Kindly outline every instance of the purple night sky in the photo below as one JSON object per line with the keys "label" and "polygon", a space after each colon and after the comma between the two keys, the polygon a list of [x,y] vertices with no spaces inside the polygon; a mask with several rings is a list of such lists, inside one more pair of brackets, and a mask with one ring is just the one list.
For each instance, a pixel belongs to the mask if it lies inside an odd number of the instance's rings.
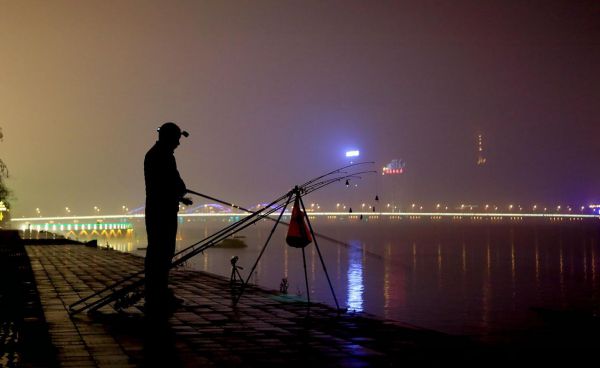
{"label": "purple night sky", "polygon": [[[406,160],[406,173],[399,177],[372,176],[359,182],[365,195],[379,194],[384,202],[393,199],[403,204],[468,203],[579,205],[600,201],[600,4],[594,1],[175,1],[0,1],[0,125],[4,134],[0,154],[12,173],[7,183],[14,192],[13,216],[30,216],[40,207],[44,215],[63,214],[67,205],[77,214],[90,214],[97,204],[106,213],[118,213],[124,204],[131,208],[144,204],[143,155],[156,139],[156,129],[163,121],[174,121],[191,133],[176,152],[180,171],[189,188],[246,206],[273,199],[297,183],[347,163],[343,153],[348,149],[359,149],[364,160],[375,161],[377,170],[394,158]],[[314,201],[358,201],[340,185],[315,194]],[[483,134],[486,165],[477,166],[476,134]]]}

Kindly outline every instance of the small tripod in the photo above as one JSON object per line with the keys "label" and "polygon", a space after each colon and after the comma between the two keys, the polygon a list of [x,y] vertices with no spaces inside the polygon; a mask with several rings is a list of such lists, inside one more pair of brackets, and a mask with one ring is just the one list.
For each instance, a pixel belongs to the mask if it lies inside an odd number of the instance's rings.
{"label": "small tripod", "polygon": [[[247,278],[245,282],[242,282],[241,288],[239,293],[233,302],[234,306],[238,303],[248,283],[251,276],[255,270],[271,239],[277,227],[281,221],[281,219],[288,206],[294,197],[299,202],[305,218],[317,251],[334,300],[338,313],[341,309],[340,308],[325,265],[322,255],[318,246],[317,239],[310,221],[306,213],[306,209],[303,202],[300,189],[296,186],[293,190],[289,192],[287,199],[272,229]],[[304,247],[301,247],[302,251],[303,261],[307,300],[308,302],[307,307],[310,311],[310,294],[306,266],[306,260]]]}
{"label": "small tripod", "polygon": [[239,271],[239,269],[243,269],[243,267],[239,266],[237,266],[237,262],[239,259],[238,255],[231,258],[230,263],[231,261],[232,268],[230,280],[230,285],[235,285],[238,281],[243,282],[243,279]]}

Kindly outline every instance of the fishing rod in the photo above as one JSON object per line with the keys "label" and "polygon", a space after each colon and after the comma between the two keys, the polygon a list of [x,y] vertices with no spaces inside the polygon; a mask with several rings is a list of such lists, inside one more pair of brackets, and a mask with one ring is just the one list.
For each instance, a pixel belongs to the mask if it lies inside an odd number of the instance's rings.
{"label": "fishing rod", "polygon": [[[269,216],[273,213],[289,205],[289,198],[294,191],[304,196],[335,182],[350,178],[356,178],[358,174],[368,173],[367,171],[349,174],[341,172],[346,168],[371,163],[366,162],[349,165],[313,179],[281,196],[263,208],[251,213],[244,218],[224,228],[212,235],[195,243],[176,253],[173,258],[180,257],[171,262],[170,268],[177,267],[191,258],[218,243],[228,237]],[[144,283],[145,269],[126,277],[70,305],[69,309],[71,316],[85,310],[94,311],[113,301],[126,305],[128,300],[133,304],[142,297],[140,292],[133,296],[129,294],[139,289]],[[321,179],[337,173],[343,175],[318,182]],[[88,304],[93,298],[99,298]],[[108,295],[100,296],[110,291]],[[218,200],[211,197],[210,200]]]}
{"label": "fishing rod", "polygon": [[[241,231],[260,220],[265,219],[273,220],[270,215],[278,211],[283,208],[287,207],[287,198],[298,189],[293,189],[278,199],[267,205],[263,209],[253,212],[249,210],[250,214],[246,219],[252,218],[255,216],[260,216],[258,218],[236,227],[235,231],[225,235],[229,236]],[[178,259],[172,263],[175,264],[179,264],[214,245],[215,245],[215,241],[206,242],[209,237],[191,245],[177,253],[175,256],[186,252],[191,249],[188,254],[184,255],[183,258]],[[305,188],[300,192],[302,197],[326,186],[332,183],[340,181],[349,178],[356,178],[356,174],[352,174],[317,183],[313,186]],[[225,229],[215,234],[228,233]],[[201,243],[206,243],[195,249],[192,248]],[[332,240],[345,245],[347,244],[331,238]],[[375,172],[373,171],[366,171],[358,174]],[[219,237],[217,242],[223,239]],[[237,208],[242,209],[239,205]],[[243,220],[238,221],[240,224]]]}
{"label": "fishing rod", "polygon": [[[253,211],[237,205],[221,200],[211,196],[188,189],[187,190],[188,193],[211,200],[224,205],[249,213],[253,213]],[[353,246],[347,243],[323,234],[315,232],[315,236],[316,235],[320,237],[333,243],[347,247],[351,247]],[[340,181],[342,179],[336,178],[320,183],[316,184],[328,185],[336,181]],[[280,219],[279,223],[288,226],[291,224]],[[266,217],[270,221],[277,222],[277,219],[270,217]],[[376,171],[367,171],[356,174],[372,173],[376,173]],[[316,191],[322,187],[319,185],[314,188]],[[350,178],[361,178],[354,174]],[[378,255],[373,253],[372,255],[376,257],[381,258],[382,257]]]}
{"label": "fishing rod", "polygon": [[[333,183],[346,179],[355,178],[360,178],[359,174],[376,173],[376,171],[363,171],[329,179],[321,182],[315,183],[318,180],[332,174],[340,172],[344,169],[349,167],[367,164],[371,164],[373,162],[362,162],[346,166],[315,178],[298,187],[291,190],[257,211],[252,211],[216,198],[192,191],[188,190],[189,193],[201,196],[218,202],[250,213],[250,215],[208,237],[193,244],[175,253],[174,257],[186,252],[201,243],[205,243],[212,238],[220,236],[231,231],[235,228],[235,232],[231,232],[228,236],[232,235],[240,231],[262,219],[266,219],[273,220],[270,215],[283,207],[283,203],[292,191],[299,190],[303,196],[313,192]],[[260,215],[260,218],[250,224],[243,224],[244,222],[252,220],[254,216]],[[347,246],[351,245],[341,242],[335,239],[323,236],[329,240]],[[240,225],[244,225],[243,227],[238,229]]]}
{"label": "fishing rod", "polygon": [[[126,294],[140,286],[144,283],[144,278],[141,276],[145,274],[145,268],[120,280],[88,296],[83,298],[69,306],[70,312],[73,315],[87,309],[93,311],[111,302],[115,298],[113,294],[118,293],[119,296]],[[248,216],[189,246],[174,254],[173,259],[186,252],[191,251],[190,253],[195,251],[194,247],[202,243],[206,243],[206,245],[214,245],[229,236],[247,227],[271,213],[270,211],[264,215],[252,221],[255,216],[265,209],[262,209]],[[109,291],[113,293],[96,300],[90,304],[86,304],[81,307],[77,308],[77,306],[81,305],[90,300]],[[170,269],[184,262],[187,258],[182,261],[182,257],[172,261]],[[119,286],[125,284],[130,281],[132,282],[126,285],[121,289],[115,289]],[[281,200],[281,197],[270,204],[272,206]],[[206,248],[203,248],[199,251],[202,251]]]}
{"label": "fishing rod", "polygon": [[301,188],[305,187],[323,178],[336,173],[341,173],[343,169],[344,170],[348,168],[363,165],[369,164],[373,164],[376,162],[372,161],[366,161],[368,162],[363,162],[355,163],[342,167],[322,175],[318,177],[314,178],[299,186],[297,187]]}

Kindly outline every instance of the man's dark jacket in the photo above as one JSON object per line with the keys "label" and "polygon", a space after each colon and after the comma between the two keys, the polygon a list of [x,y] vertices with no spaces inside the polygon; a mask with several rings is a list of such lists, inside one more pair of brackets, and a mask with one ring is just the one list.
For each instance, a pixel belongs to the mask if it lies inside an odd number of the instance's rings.
{"label": "man's dark jacket", "polygon": [[176,162],[173,151],[159,141],[146,153],[144,164],[144,170],[146,190],[146,216],[151,216],[172,215],[178,211],[180,199],[186,194],[186,187],[177,169]]}

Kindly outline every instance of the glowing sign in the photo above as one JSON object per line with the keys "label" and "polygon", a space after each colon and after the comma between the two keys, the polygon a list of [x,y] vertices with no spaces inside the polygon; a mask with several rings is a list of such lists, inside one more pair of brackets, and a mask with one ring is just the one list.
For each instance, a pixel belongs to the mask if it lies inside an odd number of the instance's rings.
{"label": "glowing sign", "polygon": [[404,160],[394,159],[384,167],[383,167],[382,171],[382,175],[384,175],[403,174],[405,169],[406,164],[405,164]]}
{"label": "glowing sign", "polygon": [[347,151],[346,153],[346,157],[358,157],[360,154],[359,150],[350,150],[352,151]]}

